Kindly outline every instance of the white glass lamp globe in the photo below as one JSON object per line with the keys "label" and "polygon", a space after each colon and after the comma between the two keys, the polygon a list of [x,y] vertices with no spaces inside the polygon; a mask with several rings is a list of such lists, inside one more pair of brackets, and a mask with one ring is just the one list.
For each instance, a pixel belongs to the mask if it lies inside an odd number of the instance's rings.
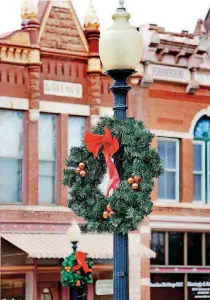
{"label": "white glass lamp globe", "polygon": [[131,69],[135,70],[139,64],[142,56],[143,48],[143,43],[142,38],[140,32],[137,31],[136,27],[133,27],[129,22],[130,14],[126,12],[125,8],[118,8],[116,12],[112,17],[114,22],[112,26],[111,26],[101,33],[99,44],[99,52],[102,63],[105,70],[124,69]]}
{"label": "white glass lamp globe", "polygon": [[72,222],[72,224],[69,228],[67,232],[67,234],[68,238],[71,243],[75,242],[79,242],[81,238],[81,234],[82,236],[80,228],[77,222]]}

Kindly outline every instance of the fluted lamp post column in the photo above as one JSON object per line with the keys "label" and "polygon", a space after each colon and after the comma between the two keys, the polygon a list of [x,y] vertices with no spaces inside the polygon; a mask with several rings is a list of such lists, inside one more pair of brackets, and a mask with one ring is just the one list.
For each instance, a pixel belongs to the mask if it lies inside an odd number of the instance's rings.
{"label": "fluted lamp post column", "polygon": [[[118,120],[126,120],[126,109],[127,111],[126,98],[127,94],[131,88],[127,83],[127,79],[134,73],[141,60],[143,49],[143,44],[141,36],[136,27],[131,26],[129,22],[130,15],[126,10],[124,6],[124,1],[120,0],[116,13],[112,16],[113,20],[113,25],[102,32],[99,44],[99,52],[102,63],[107,75],[111,77],[115,81],[112,87],[110,88],[114,96],[114,115]],[[129,300],[129,256],[128,233],[124,234],[120,233],[118,234],[114,234],[114,272],[113,276],[114,280],[114,300]],[[120,161],[115,162],[119,174],[123,173],[121,168],[122,164]]]}
{"label": "fluted lamp post column", "polygon": [[[72,248],[74,253],[76,253],[77,247],[77,245],[81,238],[81,231],[79,227],[77,222],[72,222],[72,223],[67,232],[67,235],[69,240],[72,244]],[[77,287],[71,287],[70,292],[70,299],[73,300],[77,300]]]}

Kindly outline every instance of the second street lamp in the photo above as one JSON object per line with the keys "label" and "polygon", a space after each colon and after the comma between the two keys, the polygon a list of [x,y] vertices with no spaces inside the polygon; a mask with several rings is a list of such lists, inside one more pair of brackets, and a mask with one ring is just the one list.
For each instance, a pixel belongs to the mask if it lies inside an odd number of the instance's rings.
{"label": "second street lamp", "polygon": [[[135,70],[140,62],[143,50],[143,44],[141,36],[135,27],[131,26],[129,22],[130,16],[124,7],[124,1],[120,0],[119,2],[119,6],[116,12],[113,16],[113,25],[103,32],[101,34],[99,48],[100,56],[102,63],[107,75],[116,81],[111,88],[110,88],[114,96],[114,116],[120,120],[126,120],[126,109],[127,111],[126,98],[127,94],[131,88],[127,83],[127,79],[135,73]],[[114,300],[129,300],[129,252],[128,233],[126,234],[119,233],[114,235]],[[116,166],[120,176],[122,163],[119,161],[115,161]]]}

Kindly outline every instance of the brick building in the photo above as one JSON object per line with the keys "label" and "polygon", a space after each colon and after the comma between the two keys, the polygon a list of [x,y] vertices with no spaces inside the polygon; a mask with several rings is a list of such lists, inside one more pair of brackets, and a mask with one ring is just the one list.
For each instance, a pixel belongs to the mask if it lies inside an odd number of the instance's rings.
{"label": "brick building", "polygon": [[[66,207],[68,191],[61,183],[65,159],[71,147],[80,143],[84,130],[95,124],[99,116],[112,114],[112,96],[109,90],[112,81],[103,74],[98,52],[99,28],[99,21],[91,3],[86,14],[83,31],[70,1],[39,1],[38,10],[31,0],[22,4],[22,29],[0,37],[0,224],[1,246],[1,299],[54,300],[69,300],[69,290],[60,286],[60,270],[61,260],[70,253],[71,249],[65,234],[69,225],[75,218],[74,214]],[[156,184],[152,197],[154,204],[153,214],[142,224],[139,232],[130,235],[130,299],[192,299],[209,295],[208,284],[202,288],[202,284],[210,281],[210,228],[209,224],[210,176],[210,16],[208,12],[206,20],[199,20],[193,34],[184,31],[180,33],[171,33],[156,25],[152,24],[139,27],[144,40],[144,53],[136,74],[129,80],[133,88],[128,97],[128,114],[144,121],[146,126],[156,134],[153,144],[157,147],[164,162],[165,173]],[[80,244],[80,249],[89,253],[94,259],[94,284],[88,287],[88,291],[80,291],[88,299],[112,299],[111,295],[103,296],[96,288],[97,280],[112,279],[112,241],[111,236],[85,235]],[[201,287],[196,286],[195,282],[201,282]],[[156,253],[156,259],[153,251],[149,250],[150,246]]]}

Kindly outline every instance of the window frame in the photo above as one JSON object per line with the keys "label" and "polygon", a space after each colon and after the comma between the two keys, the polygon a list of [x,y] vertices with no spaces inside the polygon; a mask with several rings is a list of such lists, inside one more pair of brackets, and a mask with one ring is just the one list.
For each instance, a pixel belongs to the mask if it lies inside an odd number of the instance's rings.
{"label": "window frame", "polygon": [[[195,174],[202,174],[202,180],[201,185],[202,183],[201,194],[201,201],[197,200],[194,200],[194,193],[193,194],[193,203],[196,204],[205,204],[206,200],[206,171],[205,173],[206,166],[205,168],[206,160],[205,142],[206,141],[198,140],[193,140],[193,146],[197,144],[202,146],[202,154],[201,161],[202,169],[202,173],[197,172],[199,171],[194,171],[194,164],[193,167],[193,180]],[[193,161],[194,159],[194,146],[193,148]],[[193,191],[194,192],[194,188]],[[195,173],[196,172],[198,173]]]}
{"label": "window frame", "polygon": [[27,181],[25,169],[26,163],[26,152],[27,154],[26,148],[26,144],[25,139],[27,135],[26,124],[26,112],[22,110],[14,109],[16,110],[11,109],[7,109],[1,108],[1,111],[6,111],[20,113],[22,114],[23,137],[22,146],[22,157],[20,156],[11,156],[13,157],[7,156],[0,156],[0,160],[2,159],[6,159],[21,160],[21,171],[22,169],[21,176],[21,186],[20,201],[16,202],[5,202],[0,200],[0,205],[22,205],[26,204],[26,192],[25,194],[26,186],[26,179]]}
{"label": "window frame", "polygon": [[[157,137],[157,143],[158,145],[158,141],[170,141],[175,142],[176,146],[176,169],[175,174],[176,172],[175,180],[176,178],[175,185],[175,199],[169,199],[159,198],[158,195],[158,191],[157,194],[157,200],[160,202],[178,203],[180,202],[180,139],[176,138],[166,137]],[[175,171],[171,169],[165,169],[163,166],[164,172],[171,171]],[[158,151],[159,153],[159,148]]]}
{"label": "window frame", "polygon": [[[58,114],[52,113],[41,112],[40,115],[47,115],[54,116],[55,118],[55,126],[56,130],[55,135],[55,158],[54,160],[50,159],[46,159],[44,160],[39,158],[39,152],[38,155],[38,205],[43,206],[56,206],[58,203],[58,194],[59,190],[58,185],[58,163],[59,159],[58,154],[59,153],[58,148],[58,131],[59,129],[58,124],[59,126],[58,119]],[[55,183],[54,186],[54,195],[55,195],[53,200],[52,203],[43,203],[39,201],[39,163],[41,162],[51,162],[55,164],[55,175],[54,179]],[[39,134],[38,136],[38,144],[39,142]],[[38,151],[39,149],[39,143],[38,145]],[[40,117],[39,120],[40,122]]]}

